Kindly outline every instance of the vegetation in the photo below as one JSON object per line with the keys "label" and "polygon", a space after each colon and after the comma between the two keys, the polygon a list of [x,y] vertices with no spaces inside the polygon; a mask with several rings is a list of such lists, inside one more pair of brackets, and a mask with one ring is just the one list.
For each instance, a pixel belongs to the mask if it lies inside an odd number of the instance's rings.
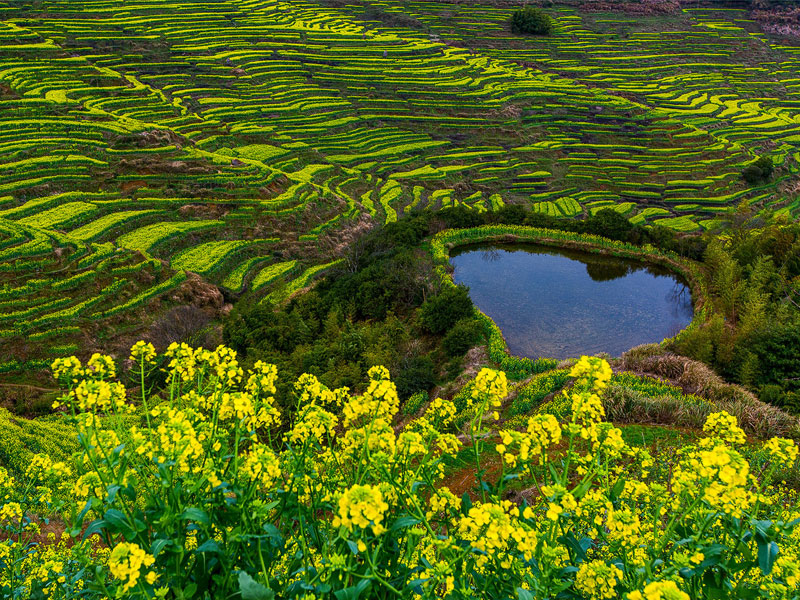
{"label": "vegetation", "polygon": [[[72,462],[36,453],[17,478],[0,469],[3,498],[2,525],[6,533],[0,585],[7,598],[167,598],[212,597],[259,598],[464,598],[536,598],[563,593],[594,599],[663,597],[704,599],[724,596],[797,598],[800,547],[792,493],[776,478],[799,457],[796,442],[775,437],[750,450],[735,418],[725,412],[710,413],[703,426],[704,436],[684,444],[669,471],[660,467],[646,448],[625,442],[622,431],[606,422],[601,401],[613,373],[601,359],[583,357],[570,369],[569,416],[561,423],[549,413],[529,417],[524,431],[490,428],[509,388],[504,373],[483,368],[472,383],[465,407],[471,411],[464,443],[451,432],[456,404],[437,398],[420,417],[394,431],[400,400],[385,368],[373,367],[363,395],[329,389],[307,374],[294,384],[290,412],[278,410],[275,366],[262,363],[243,373],[235,353],[221,346],[213,352],[176,345],[169,347],[163,392],[147,393],[143,385],[137,406],[130,403],[115,376],[114,360],[97,354],[85,367],[75,358],[55,361],[53,371],[66,388],[64,418],[77,430],[80,449]],[[440,482],[455,462],[471,463],[476,485],[460,497]],[[60,542],[42,546],[34,542],[40,518],[62,515],[66,530]],[[143,382],[160,361],[151,345],[138,342],[130,353]],[[518,504],[504,498],[512,485],[527,486]]]}
{"label": "vegetation", "polygon": [[[704,249],[694,247],[699,233],[716,229],[728,209],[746,200],[765,219],[773,212],[795,219],[800,206],[792,191],[800,139],[795,131],[797,54],[777,38],[753,35],[747,13],[712,4],[652,18],[621,12],[603,18],[593,8],[614,10],[614,3],[556,3],[546,9],[558,35],[517,37],[507,28],[519,5],[391,0],[379,4],[316,0],[310,4],[229,4],[224,15],[208,4],[161,2],[158,20],[149,4],[38,1],[3,2],[0,23],[0,234],[2,307],[0,375],[5,383],[23,379],[43,385],[48,362],[81,349],[89,355],[136,335],[159,338],[158,320],[176,306],[196,301],[212,320],[225,314],[224,303],[277,300],[305,287],[369,228],[421,210],[462,209],[475,213],[514,212],[519,205],[544,219],[580,222],[606,218],[606,236],[629,235],[687,246],[670,250],[699,259]],[[530,216],[530,225],[555,228]],[[758,176],[748,184],[742,172]]]}
{"label": "vegetation", "polygon": [[545,12],[540,9],[531,6],[528,6],[513,13],[510,20],[510,25],[512,33],[519,34],[546,35],[550,35],[553,30],[553,21]]}
{"label": "vegetation", "polygon": [[706,251],[705,260],[709,275],[709,291],[716,313],[704,327],[693,329],[674,344],[679,352],[710,364],[728,379],[742,383],[774,403],[796,412],[800,409],[798,402],[797,357],[800,352],[800,338],[796,335],[800,325],[797,279],[800,274],[800,227],[778,220],[766,226],[755,228],[747,207],[742,207],[727,239],[713,240]]}
{"label": "vegetation", "polygon": [[[633,600],[800,599],[800,357],[800,136],[797,131],[800,54],[788,38],[800,31],[797,8],[788,0],[743,3],[739,9],[720,2],[545,2],[547,10],[510,3],[432,0],[246,2],[0,1],[0,597],[21,600],[516,599]],[[500,329],[450,277],[449,251],[458,245],[513,239],[656,262],[684,276],[697,307],[692,325],[673,338],[610,358],[534,359],[510,355]]]}
{"label": "vegetation", "polygon": [[771,177],[774,170],[774,164],[772,158],[768,154],[760,157],[754,162],[746,167],[742,172],[743,178],[750,184],[756,184],[765,182]]}

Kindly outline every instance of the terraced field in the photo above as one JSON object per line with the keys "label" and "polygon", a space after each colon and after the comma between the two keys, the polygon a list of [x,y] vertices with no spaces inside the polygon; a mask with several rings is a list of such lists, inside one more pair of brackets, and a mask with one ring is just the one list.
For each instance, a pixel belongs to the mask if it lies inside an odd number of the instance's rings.
{"label": "terraced field", "polygon": [[[720,213],[743,201],[796,218],[800,208],[795,190],[800,152],[800,48],[762,35],[741,11],[700,8],[655,21],[621,14],[583,13],[567,5],[550,9],[558,27],[552,38],[513,38],[505,28],[512,9],[487,3],[233,0],[212,2],[132,0],[0,0],[0,328],[0,373],[40,366],[60,355],[132,333],[165,308],[188,300],[205,280],[224,289],[229,299],[244,292],[279,301],[339,259],[352,238],[372,223],[391,221],[410,210],[464,205],[484,212],[511,202],[569,219],[611,206],[637,223],[662,224],[686,232],[712,227]],[[772,182],[754,188],[741,181],[741,169],[765,152],[779,166]]]}

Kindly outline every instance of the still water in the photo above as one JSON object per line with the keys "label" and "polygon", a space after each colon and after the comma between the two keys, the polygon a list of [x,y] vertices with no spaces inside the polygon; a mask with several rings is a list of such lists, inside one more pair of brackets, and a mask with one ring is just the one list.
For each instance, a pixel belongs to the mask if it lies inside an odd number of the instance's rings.
{"label": "still water", "polygon": [[693,314],[690,290],[678,277],[666,269],[636,261],[553,248],[521,244],[472,246],[453,251],[451,258],[456,282],[468,286],[475,305],[495,321],[502,331],[511,353],[517,356],[563,358],[603,352],[616,356],[637,345],[659,341],[674,335],[689,324]]}

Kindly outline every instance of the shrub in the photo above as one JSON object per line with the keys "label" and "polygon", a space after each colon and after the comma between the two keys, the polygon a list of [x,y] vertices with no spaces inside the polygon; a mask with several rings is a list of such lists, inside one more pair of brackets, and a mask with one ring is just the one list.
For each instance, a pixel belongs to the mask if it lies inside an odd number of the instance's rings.
{"label": "shrub", "polygon": [[401,398],[409,398],[417,392],[426,391],[433,387],[436,382],[436,378],[434,370],[434,364],[431,358],[427,356],[421,356],[408,359],[405,361],[396,379],[396,383],[398,394]]}
{"label": "shrub", "polygon": [[774,165],[772,159],[767,155],[762,155],[753,163],[744,168],[742,175],[746,182],[752,185],[767,181],[771,176],[774,169]]}
{"label": "shrub", "polygon": [[461,320],[454,325],[451,330],[447,333],[442,341],[442,345],[446,353],[452,357],[461,356],[474,346],[482,341],[484,337],[484,329],[482,324],[473,318],[468,318]]}
{"label": "shrub", "polygon": [[443,334],[453,327],[459,320],[471,316],[474,310],[473,305],[468,293],[468,288],[459,284],[458,286],[445,286],[439,294],[427,300],[421,307],[421,323],[426,330],[436,335]]}
{"label": "shrub", "polygon": [[636,228],[627,218],[611,208],[605,208],[600,210],[594,215],[586,219],[583,223],[585,232],[613,239],[623,241],[629,241],[632,237],[632,233]]}
{"label": "shrub", "polygon": [[510,23],[512,33],[517,34],[542,35],[550,35],[553,30],[553,21],[548,15],[539,9],[529,6],[524,8],[513,13]]}
{"label": "shrub", "polygon": [[749,351],[757,358],[759,366],[753,382],[756,386],[779,385],[785,390],[800,391],[800,380],[798,376],[800,372],[800,331],[795,325],[783,325],[765,329],[753,335],[748,344]]}

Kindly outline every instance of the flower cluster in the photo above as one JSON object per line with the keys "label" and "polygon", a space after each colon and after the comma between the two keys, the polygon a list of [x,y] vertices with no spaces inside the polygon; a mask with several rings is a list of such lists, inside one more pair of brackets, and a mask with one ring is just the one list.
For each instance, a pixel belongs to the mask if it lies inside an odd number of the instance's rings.
{"label": "flower cluster", "polygon": [[282,474],[280,461],[277,455],[267,446],[263,444],[257,443],[251,447],[245,455],[241,469],[242,474],[252,482],[257,482],[260,488],[264,490],[271,490],[277,481],[281,478]]}
{"label": "flower cluster", "polygon": [[[701,499],[713,510],[721,511],[738,518],[756,501],[757,497],[750,489],[755,482],[750,474],[750,465],[739,452],[727,445],[717,437],[704,440],[696,446],[686,449],[672,476],[671,484],[677,495],[675,503],[680,496]],[[719,423],[731,424],[729,420],[714,419],[712,423],[711,430]]]}
{"label": "flower cluster", "polygon": [[618,597],[616,590],[617,585],[619,581],[623,576],[622,571],[615,565],[607,563],[601,560],[595,560],[582,564],[577,573],[575,587],[580,592],[587,598],[594,600],[604,600]]}
{"label": "flower cluster", "polygon": [[691,600],[689,595],[679,589],[675,581],[667,580],[669,581],[658,581],[647,584],[641,592],[637,590],[626,595],[628,600]]}
{"label": "flower cluster", "polygon": [[713,413],[708,416],[702,430],[707,433],[710,437],[721,441],[728,444],[742,444],[747,440],[744,431],[739,427],[737,418],[722,410],[721,412]]}
{"label": "flower cluster", "polygon": [[130,359],[135,362],[148,364],[153,362],[157,355],[153,345],[140,340],[133,345],[130,352]]}
{"label": "flower cluster", "polygon": [[496,411],[501,406],[503,398],[508,395],[508,383],[505,373],[487,368],[482,368],[475,379],[472,395],[473,399],[480,406],[479,413],[481,415],[486,411],[491,409],[495,411],[494,415],[496,419],[500,417]]}
{"label": "flower cluster", "polygon": [[[143,569],[148,569],[155,561],[154,557],[148,554],[136,544],[123,542],[116,545],[109,556],[108,567],[111,574],[121,582],[121,592],[124,593],[136,586],[142,573]],[[155,571],[147,571],[144,576],[144,580],[151,584],[155,583],[156,577]]]}
{"label": "flower cluster", "polygon": [[357,529],[371,529],[374,535],[379,536],[386,530],[383,524],[384,516],[389,508],[380,489],[370,485],[354,485],[343,493],[338,502],[338,512],[333,521],[333,527],[345,527],[351,532]]}
{"label": "flower cluster", "polygon": [[797,443],[789,439],[773,437],[765,443],[765,450],[773,461],[789,466],[794,464],[798,457],[798,447]]}
{"label": "flower cluster", "polygon": [[370,381],[367,389],[362,396],[353,398],[343,406],[343,426],[348,427],[370,419],[380,419],[391,420],[399,410],[399,400],[395,385],[390,380],[388,371],[385,367],[377,366],[371,368],[368,372]]}
{"label": "flower cluster", "polygon": [[458,536],[468,541],[470,546],[479,553],[476,561],[483,566],[491,559],[496,559],[502,568],[510,568],[515,554],[526,561],[530,560],[536,548],[537,536],[533,530],[519,520],[520,512],[517,505],[507,500],[496,503],[479,503],[469,509],[468,513],[458,521]]}
{"label": "flower cluster", "polygon": [[499,434],[503,443],[496,445],[496,450],[508,466],[515,467],[520,460],[524,465],[536,459],[540,465],[544,463],[545,453],[550,447],[558,444],[561,439],[562,433],[560,425],[553,415],[539,415],[529,418],[526,432],[522,433],[512,430],[502,430]]}

